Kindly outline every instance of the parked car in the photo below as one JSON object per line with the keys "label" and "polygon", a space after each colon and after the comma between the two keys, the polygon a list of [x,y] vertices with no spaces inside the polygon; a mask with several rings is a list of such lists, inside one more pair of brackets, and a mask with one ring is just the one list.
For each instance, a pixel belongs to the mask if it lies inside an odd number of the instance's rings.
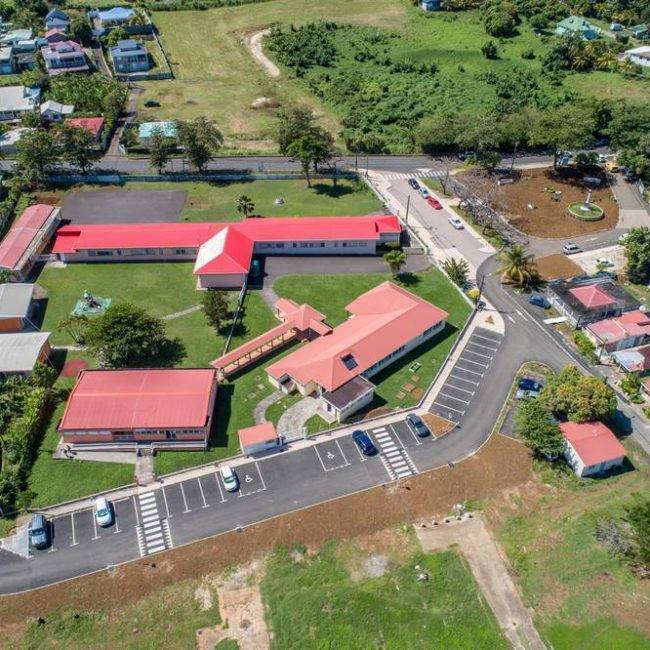
{"label": "parked car", "polygon": [[46,518],[41,514],[36,514],[31,518],[28,528],[28,533],[29,541],[34,548],[41,549],[47,547],[50,539],[49,528],[49,524]]}
{"label": "parked car", "polygon": [[536,399],[539,395],[538,391],[533,391],[518,389],[515,395],[515,399],[520,400],[526,398],[531,398]]}
{"label": "parked car", "polygon": [[609,267],[614,266],[614,263],[608,258],[597,258],[596,261],[596,265],[598,266]]}
{"label": "parked car", "polygon": [[161,104],[157,101],[152,99],[149,99],[144,102],[144,106],[147,107],[159,107],[160,105]]}
{"label": "parked car", "polygon": [[418,182],[415,178],[410,178],[409,177],[408,182],[412,189],[413,189],[417,191],[421,188]]}
{"label": "parked car", "polygon": [[94,514],[96,522],[100,527],[107,527],[112,525],[114,519],[112,506],[106,498],[100,497],[95,500],[94,507]]}
{"label": "parked car", "polygon": [[524,377],[519,380],[518,384],[518,388],[525,391],[530,391],[539,392],[543,388],[542,384],[528,377]]}
{"label": "parked car", "polygon": [[415,414],[408,414],[406,418],[406,422],[410,429],[419,437],[426,437],[430,435],[430,431],[429,429],[422,419],[422,418]]}
{"label": "parked car", "polygon": [[440,203],[435,197],[429,196],[426,199],[430,206],[437,210],[438,210],[442,209],[442,205]]}
{"label": "parked car", "polygon": [[226,465],[222,465],[219,470],[221,477],[223,483],[225,488],[229,492],[236,492],[239,488],[239,481],[237,476],[234,470],[230,466]]}
{"label": "parked car", "polygon": [[426,199],[430,196],[428,191],[426,187],[422,186],[419,187],[419,192],[422,197],[422,198]]}
{"label": "parked car", "polygon": [[547,309],[551,308],[551,303],[544,296],[540,294],[532,294],[528,300],[530,304]]}
{"label": "parked car", "polygon": [[582,249],[577,245],[575,243],[567,242],[562,248],[562,250],[565,255],[569,255],[581,252]]}
{"label": "parked car", "polygon": [[464,228],[463,222],[457,217],[455,216],[451,216],[448,220],[449,222],[455,229],[460,230]]}
{"label": "parked car", "polygon": [[352,434],[352,438],[358,447],[364,455],[373,455],[377,453],[377,449],[369,436],[364,431],[360,430],[355,430]]}
{"label": "parked car", "polygon": [[623,243],[627,240],[630,234],[629,232],[625,232],[618,237],[618,242],[622,244]]}

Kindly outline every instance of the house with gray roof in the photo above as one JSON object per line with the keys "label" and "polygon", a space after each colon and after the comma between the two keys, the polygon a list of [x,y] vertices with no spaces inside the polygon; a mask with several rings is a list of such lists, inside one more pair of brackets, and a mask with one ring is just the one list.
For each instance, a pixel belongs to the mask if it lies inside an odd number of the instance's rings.
{"label": "house with gray roof", "polygon": [[66,30],[69,28],[70,19],[67,13],[58,8],[52,8],[47,14],[45,18],[45,30],[57,29]]}
{"label": "house with gray roof", "polygon": [[34,284],[26,283],[5,283],[0,286],[0,332],[4,333],[11,332],[18,332],[27,328],[34,329],[38,329],[34,324],[31,319],[35,310],[35,304],[33,300]]}
{"label": "house with gray roof", "polygon": [[116,46],[110,48],[110,54],[114,69],[116,73],[129,73],[146,71],[151,68],[151,64],[149,55],[143,43],[131,39],[119,40]]}
{"label": "house with gray roof", "polygon": [[48,75],[55,75],[66,73],[88,72],[90,69],[84,52],[82,47],[79,43],[70,40],[48,44],[41,48],[41,53],[43,57]]}
{"label": "house with gray roof", "polygon": [[5,87],[0,87],[0,121],[16,120],[26,113],[35,111],[40,104],[40,94],[41,92],[39,88],[31,88],[23,86],[9,86]]}
{"label": "house with gray roof", "polygon": [[5,377],[15,376],[24,377],[31,375],[37,363],[46,363],[49,357],[51,349],[49,342],[50,332],[22,332],[18,333],[0,333],[0,376]]}

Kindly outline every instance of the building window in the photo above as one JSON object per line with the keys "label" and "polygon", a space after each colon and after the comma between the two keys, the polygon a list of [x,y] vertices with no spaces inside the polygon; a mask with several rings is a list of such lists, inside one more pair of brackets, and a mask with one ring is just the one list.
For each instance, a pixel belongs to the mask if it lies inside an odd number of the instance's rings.
{"label": "building window", "polygon": [[112,256],[114,252],[105,250],[100,250],[98,251],[97,252],[97,256]]}

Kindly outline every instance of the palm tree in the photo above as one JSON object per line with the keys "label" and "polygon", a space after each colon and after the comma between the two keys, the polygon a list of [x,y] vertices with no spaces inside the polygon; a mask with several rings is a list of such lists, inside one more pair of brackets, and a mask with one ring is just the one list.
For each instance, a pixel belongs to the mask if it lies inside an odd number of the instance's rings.
{"label": "palm tree", "polygon": [[442,265],[443,269],[454,283],[463,288],[467,282],[469,271],[469,267],[466,261],[453,258],[449,258],[444,261]]}
{"label": "palm tree", "polygon": [[249,197],[245,195],[240,195],[237,200],[237,211],[242,214],[245,219],[252,214],[255,210],[255,206],[253,202]]}
{"label": "palm tree", "polygon": [[394,277],[398,276],[400,269],[406,264],[407,258],[407,254],[399,250],[393,250],[388,252],[384,256],[384,260],[389,267]]}
{"label": "palm tree", "polygon": [[498,258],[503,264],[498,270],[502,275],[502,282],[508,282],[520,287],[526,286],[536,275],[536,270],[533,255],[528,253],[523,245],[519,244],[515,244],[499,253]]}

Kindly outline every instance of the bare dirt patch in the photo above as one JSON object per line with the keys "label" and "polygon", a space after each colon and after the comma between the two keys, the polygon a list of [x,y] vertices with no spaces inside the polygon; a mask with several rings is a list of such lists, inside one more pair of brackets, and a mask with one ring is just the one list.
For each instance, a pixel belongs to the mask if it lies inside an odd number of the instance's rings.
{"label": "bare dirt patch", "polygon": [[437,438],[449,433],[456,425],[451,421],[434,414],[429,413],[422,415],[422,420],[426,423],[432,434]]}
{"label": "bare dirt patch", "polygon": [[[546,168],[542,169],[523,170],[518,178],[513,184],[501,186],[490,200],[494,208],[505,214],[511,224],[516,228],[529,235],[544,238],[562,238],[579,236],[614,228],[618,220],[619,210],[611,189],[607,186],[591,190],[591,202],[596,204],[604,210],[604,218],[594,222],[582,221],[565,214],[568,203],[585,201],[588,189],[579,176],[561,175],[553,170]],[[554,200],[552,192],[562,192],[559,201]],[[460,176],[469,178],[469,174]]]}
{"label": "bare dirt patch", "polygon": [[418,475],[387,487],[381,486],[337,500],[321,504],[247,527],[241,532],[230,532],[171,550],[154,558],[145,558],[105,571],[69,581],[65,589],[58,584],[26,593],[0,598],[0,631],[29,617],[42,616],[58,608],[87,610],[94,607],[124,606],[173,583],[209,574],[233,565],[246,563],[280,545],[293,546],[300,544],[318,546],[328,539],[346,539],[371,533],[413,520],[436,516],[448,512],[452,505],[469,499],[486,498],[528,481],[533,474],[529,453],[523,445],[502,436],[493,436],[479,453],[451,468],[447,467]]}
{"label": "bare dirt patch", "polygon": [[565,255],[561,254],[555,254],[535,259],[538,273],[541,279],[549,281],[559,279],[566,279],[581,275],[584,273],[582,268]]}

